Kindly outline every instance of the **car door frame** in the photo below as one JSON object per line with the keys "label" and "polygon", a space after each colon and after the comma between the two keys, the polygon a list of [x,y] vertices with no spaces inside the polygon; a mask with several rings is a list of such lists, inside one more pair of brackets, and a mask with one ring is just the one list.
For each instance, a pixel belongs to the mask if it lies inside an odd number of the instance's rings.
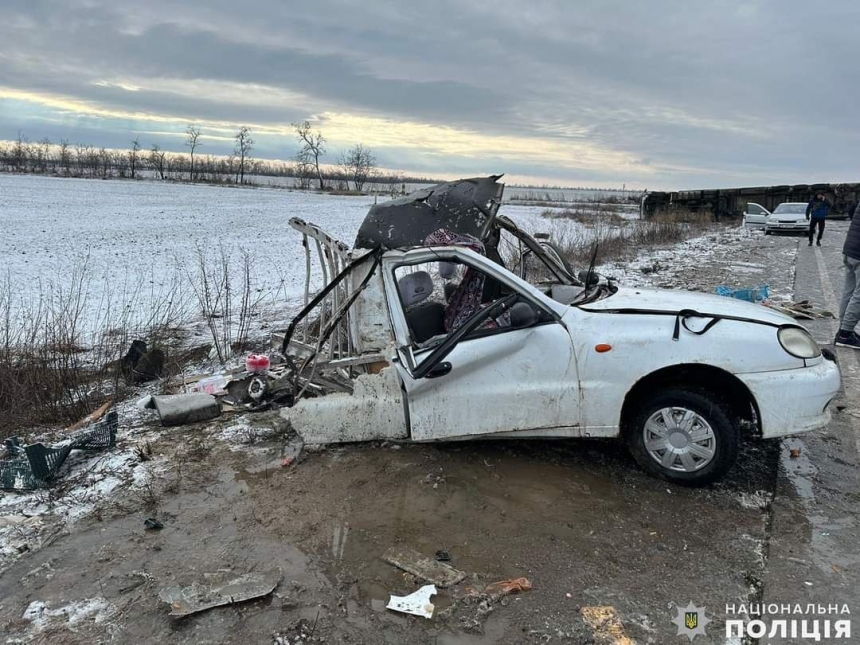
{"label": "car door frame", "polygon": [[[581,408],[578,392],[578,375],[574,343],[562,317],[569,308],[547,297],[536,288],[486,257],[462,247],[423,247],[417,249],[387,252],[382,259],[382,274],[391,321],[396,341],[397,363],[404,386],[409,425],[413,440],[420,441],[494,435],[498,434],[528,436],[579,436]],[[465,337],[454,343],[451,352],[463,343],[470,343],[461,349],[460,358],[464,355],[474,360],[459,368],[474,376],[480,369],[499,369],[499,362],[508,360],[508,355],[491,359],[497,361],[488,368],[475,358],[483,348],[489,356],[506,342],[520,352],[527,353],[525,342],[532,342],[546,346],[551,336],[553,343],[564,342],[569,348],[569,353],[560,354],[559,359],[546,370],[558,372],[552,379],[535,379],[539,383],[553,383],[545,395],[552,403],[529,419],[524,428],[522,423],[504,431],[500,430],[502,422],[487,421],[484,427],[499,428],[462,432],[438,422],[431,431],[423,421],[411,418],[410,405],[415,409],[416,397],[427,395],[436,386],[427,384],[426,379],[435,377],[432,373],[416,380],[413,376],[432,350],[414,343],[409,332],[404,309],[398,294],[395,270],[399,267],[447,260],[461,262],[485,273],[488,277],[498,280],[516,294],[519,301],[525,301],[547,316],[546,320],[524,328],[499,330],[491,333]],[[445,371],[439,381],[440,389],[455,386],[458,375],[456,365],[451,376]],[[494,403],[482,395],[481,405],[492,413]],[[521,353],[509,359],[521,362]],[[535,357],[538,369],[542,368],[539,357]],[[537,328],[550,325],[558,326],[542,330]],[[568,357],[566,362],[560,359],[563,355]]]}
{"label": "car door frame", "polygon": [[[767,219],[773,213],[758,203],[751,202],[747,202],[744,213],[744,225],[750,227],[766,227]],[[750,214],[748,210],[750,206],[754,206],[762,210],[763,213]],[[760,221],[750,221],[749,218],[754,217],[758,218],[760,216],[764,218]]]}

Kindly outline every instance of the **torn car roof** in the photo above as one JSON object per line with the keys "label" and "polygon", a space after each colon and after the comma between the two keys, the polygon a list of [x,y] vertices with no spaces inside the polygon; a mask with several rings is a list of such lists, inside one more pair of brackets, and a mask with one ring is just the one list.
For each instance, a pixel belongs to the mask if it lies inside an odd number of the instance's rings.
{"label": "torn car roof", "polygon": [[359,230],[355,243],[355,248],[370,249],[380,247],[388,249],[422,246],[427,235],[442,228],[482,239],[494,218],[501,202],[505,184],[497,183],[502,175],[492,175],[487,177],[463,179],[422,189],[400,198],[374,205],[370,209]]}

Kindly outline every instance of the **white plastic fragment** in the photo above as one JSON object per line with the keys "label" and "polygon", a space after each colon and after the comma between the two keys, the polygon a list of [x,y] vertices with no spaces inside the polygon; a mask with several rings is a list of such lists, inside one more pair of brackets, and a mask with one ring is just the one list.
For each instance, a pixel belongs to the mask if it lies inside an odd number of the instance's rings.
{"label": "white plastic fragment", "polygon": [[435,585],[430,584],[422,587],[413,593],[403,597],[391,595],[388,603],[387,608],[396,611],[424,617],[428,619],[432,618],[435,607],[430,601],[430,597],[438,593]]}

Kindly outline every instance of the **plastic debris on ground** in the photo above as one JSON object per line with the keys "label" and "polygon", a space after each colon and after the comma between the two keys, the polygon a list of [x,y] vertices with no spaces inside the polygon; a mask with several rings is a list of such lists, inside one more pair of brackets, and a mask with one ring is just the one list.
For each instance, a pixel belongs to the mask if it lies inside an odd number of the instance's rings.
{"label": "plastic debris on ground", "polygon": [[185,616],[216,607],[243,602],[266,596],[273,592],[282,578],[282,572],[279,568],[262,573],[247,573],[222,582],[223,574],[211,574],[206,577],[214,581],[209,584],[194,583],[186,587],[173,586],[163,589],[159,594],[159,598],[171,606],[170,616]]}
{"label": "plastic debris on ground", "polygon": [[152,396],[147,406],[156,410],[163,426],[176,426],[208,420],[218,417],[221,413],[221,409],[216,398],[208,394],[181,394],[179,395],[164,395]]}
{"label": "plastic debris on ground", "polygon": [[[112,448],[116,445],[116,435],[118,427],[118,416],[116,411],[112,411],[105,417],[71,435],[67,441],[51,446],[46,446],[42,443],[22,445],[18,436],[6,440],[6,459],[0,461],[0,489],[16,491],[33,490],[56,476],[66,459],[73,450],[91,451]],[[71,427],[80,427],[86,420]],[[96,418],[95,412],[86,419]],[[107,408],[102,406],[100,416]]]}
{"label": "plastic debris on ground", "polygon": [[413,593],[406,596],[397,596],[391,595],[386,608],[395,611],[423,617],[428,619],[432,618],[435,607],[430,601],[430,598],[438,592],[435,585],[430,584],[422,587]]}
{"label": "plastic debris on ground", "polygon": [[486,586],[483,592],[491,597],[498,598],[509,595],[532,590],[532,586],[529,580],[524,577],[514,579],[496,582]]}
{"label": "plastic debris on ground", "polygon": [[761,302],[769,299],[769,285],[763,285],[758,287],[742,289],[734,289],[725,285],[720,285],[715,290],[716,295],[752,302]]}

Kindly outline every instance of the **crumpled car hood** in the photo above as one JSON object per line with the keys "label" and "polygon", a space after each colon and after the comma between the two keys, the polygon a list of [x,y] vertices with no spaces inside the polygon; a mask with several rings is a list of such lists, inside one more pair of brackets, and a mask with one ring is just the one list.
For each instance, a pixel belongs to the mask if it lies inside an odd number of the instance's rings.
{"label": "crumpled car hood", "polygon": [[380,246],[386,249],[406,248],[424,245],[426,236],[440,228],[481,240],[495,216],[501,202],[504,185],[497,182],[502,175],[493,175],[486,177],[470,178],[441,184],[416,191],[406,196],[376,204],[371,207],[359,230],[355,243],[355,248],[373,249]]}
{"label": "crumpled car hood", "polygon": [[683,310],[694,310],[700,313],[722,315],[749,319],[777,325],[797,323],[794,319],[764,306],[721,296],[676,290],[620,288],[615,294],[601,300],[581,306],[581,310],[599,312],[610,312],[618,310],[632,310],[674,313]]}

